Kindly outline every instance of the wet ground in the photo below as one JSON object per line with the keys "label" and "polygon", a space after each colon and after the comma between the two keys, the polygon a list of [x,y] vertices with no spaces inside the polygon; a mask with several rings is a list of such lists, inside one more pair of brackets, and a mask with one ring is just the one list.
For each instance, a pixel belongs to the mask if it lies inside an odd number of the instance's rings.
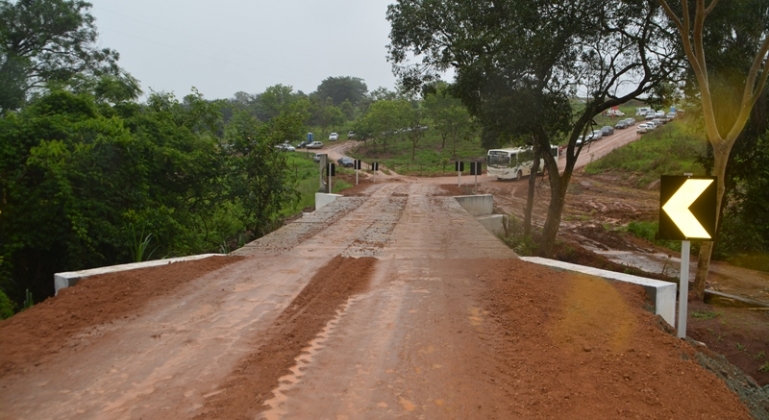
{"label": "wet ground", "polygon": [[[661,329],[659,320],[646,311],[643,290],[524,263],[447,195],[455,189],[406,179],[360,187],[354,194],[298,220],[212,266],[203,261],[86,279],[55,297],[0,324],[0,419],[214,419],[293,418],[297,419],[492,418],[690,418],[749,419],[748,411],[722,381],[695,362],[696,349]],[[131,288],[112,287],[126,282]]]}

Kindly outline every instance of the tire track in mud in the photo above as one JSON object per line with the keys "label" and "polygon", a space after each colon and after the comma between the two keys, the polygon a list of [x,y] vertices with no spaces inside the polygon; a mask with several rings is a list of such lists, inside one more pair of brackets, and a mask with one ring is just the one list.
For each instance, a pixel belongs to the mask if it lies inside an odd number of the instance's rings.
{"label": "tire track in mud", "polygon": [[339,311],[351,298],[367,289],[377,260],[373,258],[345,258],[338,255],[317,272],[300,294],[290,303],[264,335],[254,344],[257,350],[239,362],[236,368],[217,390],[206,395],[207,399],[202,413],[195,419],[252,418],[265,407],[264,403],[273,396],[273,392],[280,384],[280,378],[291,373],[291,369],[303,352],[323,331],[332,320],[337,317]]}

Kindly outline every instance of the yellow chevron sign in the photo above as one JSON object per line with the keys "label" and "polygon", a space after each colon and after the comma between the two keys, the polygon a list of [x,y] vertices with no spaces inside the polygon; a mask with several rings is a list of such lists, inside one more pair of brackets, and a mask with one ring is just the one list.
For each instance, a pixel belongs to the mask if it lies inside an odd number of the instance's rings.
{"label": "yellow chevron sign", "polygon": [[660,218],[658,238],[663,239],[672,239],[677,240],[700,239],[711,240],[715,232],[716,206],[716,177],[663,176],[661,181]]}

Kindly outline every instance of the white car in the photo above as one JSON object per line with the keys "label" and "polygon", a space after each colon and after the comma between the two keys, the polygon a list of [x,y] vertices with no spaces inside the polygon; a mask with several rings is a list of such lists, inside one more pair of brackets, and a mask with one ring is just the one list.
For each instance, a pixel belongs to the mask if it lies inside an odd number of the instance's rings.
{"label": "white car", "polygon": [[276,145],[275,148],[279,150],[286,151],[294,152],[297,149],[294,147],[287,143],[283,143],[285,144]]}
{"label": "white car", "polygon": [[314,141],[306,145],[306,148],[309,149],[319,149],[323,148],[323,143],[319,141]]}
{"label": "white car", "polygon": [[651,131],[659,127],[659,125],[653,121],[648,121],[645,123],[650,130]]}
{"label": "white car", "polygon": [[595,130],[591,132],[593,133],[588,134],[588,137],[590,141],[595,141],[601,139],[603,136],[603,132],[600,130]]}
{"label": "white car", "polygon": [[647,123],[641,123],[643,124],[639,124],[636,131],[641,134],[647,133],[653,130]]}
{"label": "white car", "polygon": [[329,140],[331,141],[335,141],[338,140],[338,133],[334,132],[332,132],[329,136]]}

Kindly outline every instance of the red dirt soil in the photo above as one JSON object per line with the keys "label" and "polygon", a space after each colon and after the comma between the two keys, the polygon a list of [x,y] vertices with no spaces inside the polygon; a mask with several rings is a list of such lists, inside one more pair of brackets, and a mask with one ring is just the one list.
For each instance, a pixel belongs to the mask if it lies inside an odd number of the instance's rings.
{"label": "red dirt soil", "polygon": [[70,338],[89,327],[110,323],[123,318],[127,319],[139,311],[150,299],[171,294],[182,285],[196,278],[242,259],[238,257],[213,257],[199,260],[172,263],[168,265],[93,276],[81,280],[73,287],[60,290],[58,296],[50,298],[0,323],[0,378],[12,373],[20,373],[30,366],[36,366],[66,347],[79,345]]}

